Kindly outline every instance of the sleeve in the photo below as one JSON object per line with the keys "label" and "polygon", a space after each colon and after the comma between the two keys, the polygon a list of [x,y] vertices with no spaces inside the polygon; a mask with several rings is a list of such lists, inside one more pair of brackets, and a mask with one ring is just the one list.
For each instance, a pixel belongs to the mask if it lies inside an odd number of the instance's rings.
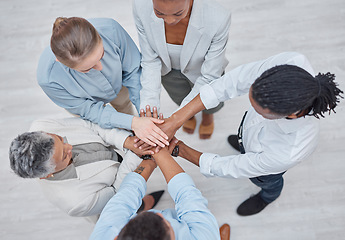
{"label": "sleeve", "polygon": [[251,85],[263,72],[275,66],[285,64],[295,65],[300,67],[304,69],[313,75],[315,74],[307,58],[303,55],[299,53],[293,52],[286,52],[273,56],[266,59],[242,65],[228,72],[219,79],[213,81],[209,84],[203,86],[200,90],[200,96],[204,106],[208,109],[215,107],[220,103],[232,98],[248,93]]}
{"label": "sleeve", "polygon": [[201,67],[201,75],[196,81],[191,91],[185,98],[182,102],[180,108],[184,106],[189,102],[196,96],[197,96],[199,92],[201,87],[208,84],[212,81],[221,77],[224,72],[226,66],[224,62],[228,63],[225,57],[226,51],[226,47],[228,42],[229,30],[231,22],[231,14],[229,13],[223,23],[220,27],[217,33],[212,40],[211,44],[208,50],[203,63]]}
{"label": "sleeve", "polygon": [[115,29],[114,33],[116,34],[115,39],[119,40],[115,43],[119,46],[121,60],[122,64],[122,80],[123,86],[127,87],[129,92],[129,96],[131,101],[135,106],[139,113],[140,95],[141,85],[140,81],[141,69],[140,65],[141,63],[141,55],[136,45],[132,39],[129,35],[123,28],[120,24],[114,21]]}
{"label": "sleeve", "polygon": [[216,154],[207,153],[203,153],[200,158],[199,164],[201,173],[208,177],[216,176],[234,178],[249,178],[272,174],[277,174],[286,171],[299,163],[313,152],[317,144],[318,126],[316,121],[311,122],[306,119],[297,119],[300,120],[306,120],[305,124],[300,124],[297,131],[288,133],[286,134],[280,130],[274,130],[280,127],[263,127],[262,131],[260,134],[260,150],[257,152],[253,152],[249,151],[244,154],[226,156],[222,157]]}
{"label": "sleeve", "polygon": [[226,156],[222,157],[216,154],[208,153],[203,153],[200,158],[200,172],[204,175],[208,177],[218,176],[218,177],[241,178],[250,178],[264,175],[275,174],[283,172],[297,164],[299,162],[292,162],[287,159],[288,161],[284,162],[284,159],[280,158],[272,158],[264,153],[265,152],[257,153],[250,152],[243,154]]}
{"label": "sleeve", "polygon": [[152,107],[156,106],[159,112],[160,106],[161,80],[161,70],[162,64],[160,59],[158,55],[151,47],[147,38],[145,30],[137,10],[137,1],[133,1],[133,13],[139,39],[140,47],[142,55],[142,59],[141,64],[142,68],[141,79],[140,78],[142,88],[140,92],[140,108],[146,109],[145,108],[146,105],[150,105]]}
{"label": "sleeve", "polygon": [[98,124],[95,124],[88,121],[85,121],[89,128],[101,137],[105,143],[109,145],[114,146],[118,149],[125,152],[128,150],[124,148],[124,143],[125,141],[128,137],[133,135],[132,132],[121,129],[116,128],[108,129],[101,128]]}
{"label": "sleeve", "polygon": [[113,197],[109,201],[106,205],[102,212],[98,221],[89,239],[105,239],[103,240],[109,239],[113,240],[117,236],[121,230],[127,223],[133,215],[135,215],[137,210],[140,206],[143,198],[146,191],[146,183],[143,177],[136,173],[130,173],[124,180],[118,193]]}
{"label": "sleeve", "polygon": [[180,173],[173,177],[168,184],[168,190],[175,203],[175,207],[177,214],[178,219],[184,222],[188,225],[192,238],[185,237],[188,239],[199,239],[197,240],[206,239],[220,239],[218,225],[214,216],[207,207],[207,200],[203,197],[201,193],[195,186],[193,181],[188,174],[184,173]]}
{"label": "sleeve", "polygon": [[57,83],[50,83],[49,85],[45,84],[42,84],[41,87],[46,94],[54,103],[70,112],[70,113],[78,115],[82,118],[98,124],[103,128],[112,128],[116,127],[130,130],[133,116],[126,114],[117,112],[115,109],[101,101],[98,102],[83,98],[75,97],[71,94],[65,89]]}
{"label": "sleeve", "polygon": [[115,195],[115,191],[113,187],[106,187],[88,196],[81,201],[79,202],[72,208],[67,211],[68,215],[76,217],[83,217],[96,215],[100,214],[102,210],[109,200]]}
{"label": "sleeve", "polygon": [[113,184],[116,190],[118,190],[120,187],[123,180],[127,175],[135,170],[141,162],[143,160],[136,155],[136,154],[131,151],[129,151],[125,154],[124,158],[119,167],[114,184]]}

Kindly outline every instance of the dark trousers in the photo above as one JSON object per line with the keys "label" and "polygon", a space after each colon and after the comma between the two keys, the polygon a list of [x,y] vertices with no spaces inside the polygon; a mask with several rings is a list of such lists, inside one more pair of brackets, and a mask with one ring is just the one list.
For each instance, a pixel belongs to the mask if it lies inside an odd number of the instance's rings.
{"label": "dark trousers", "polygon": [[[286,172],[282,172],[282,173],[267,175],[250,178],[251,182],[255,184],[257,186],[261,188],[260,195],[263,200],[267,203],[271,203],[272,202],[280,196],[283,186],[284,182],[283,175]],[[243,144],[242,139],[243,123],[247,113],[246,111],[245,113],[240,124],[238,131],[238,136],[237,134],[241,154],[245,154],[245,150]]]}
{"label": "dark trousers", "polygon": [[286,172],[282,172],[282,173],[262,176],[251,178],[250,179],[252,183],[261,188],[260,195],[263,200],[267,203],[270,203],[277,199],[280,195],[283,187],[284,182],[283,175]]}

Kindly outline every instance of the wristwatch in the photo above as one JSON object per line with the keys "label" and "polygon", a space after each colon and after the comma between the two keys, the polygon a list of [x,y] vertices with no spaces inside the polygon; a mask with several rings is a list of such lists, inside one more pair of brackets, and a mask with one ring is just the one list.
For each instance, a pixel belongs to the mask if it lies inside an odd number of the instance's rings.
{"label": "wristwatch", "polygon": [[177,145],[175,146],[173,150],[171,155],[174,157],[178,157],[179,151],[179,145],[181,142],[182,141],[178,141]]}

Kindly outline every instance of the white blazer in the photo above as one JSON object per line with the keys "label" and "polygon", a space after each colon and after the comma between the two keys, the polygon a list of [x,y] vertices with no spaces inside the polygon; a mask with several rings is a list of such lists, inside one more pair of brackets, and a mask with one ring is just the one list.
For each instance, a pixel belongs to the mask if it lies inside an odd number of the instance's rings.
{"label": "white blazer", "polygon": [[93,123],[77,118],[67,118],[63,119],[44,119],[34,121],[29,131],[42,131],[59,135],[67,138],[69,144],[74,145],[96,142],[108,146],[114,146],[118,149],[126,152],[122,164],[112,160],[105,160],[83,165],[76,168],[77,178],[58,181],[40,179],[39,182],[45,195],[50,202],[71,216],[92,216],[100,214],[100,213],[108,201],[116,192],[126,174],[134,170],[142,160],[133,153],[123,148],[123,144],[127,137],[132,134],[128,131],[117,129],[104,129]]}
{"label": "white blazer", "polygon": [[[194,85],[193,89],[182,102],[181,107],[185,105],[197,95],[200,87],[220,77],[224,71],[228,63],[225,54],[231,17],[231,13],[214,1],[206,0],[194,0],[192,11],[180,57],[180,67],[181,71]],[[153,10],[152,0],[133,0],[133,12],[139,38],[140,46],[142,54],[142,71],[141,80],[142,88],[140,94],[140,107],[143,108],[147,105],[160,107],[161,77],[165,75],[171,71],[171,63],[166,45],[164,21],[156,16]]]}

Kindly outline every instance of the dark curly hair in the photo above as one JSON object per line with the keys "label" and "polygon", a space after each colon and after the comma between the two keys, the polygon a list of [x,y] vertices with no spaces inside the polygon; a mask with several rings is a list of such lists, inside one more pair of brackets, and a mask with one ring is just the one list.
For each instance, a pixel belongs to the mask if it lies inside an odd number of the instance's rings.
{"label": "dark curly hair", "polygon": [[338,85],[335,81],[335,75],[330,73],[323,74],[319,73],[315,78],[305,70],[297,66],[291,65],[279,65],[267,70],[252,84],[251,88],[252,98],[263,108],[267,108],[272,112],[278,115],[286,116],[302,110],[305,110],[317,118],[324,117],[324,112],[335,112],[335,108],[340,99],[343,91],[338,88]]}

